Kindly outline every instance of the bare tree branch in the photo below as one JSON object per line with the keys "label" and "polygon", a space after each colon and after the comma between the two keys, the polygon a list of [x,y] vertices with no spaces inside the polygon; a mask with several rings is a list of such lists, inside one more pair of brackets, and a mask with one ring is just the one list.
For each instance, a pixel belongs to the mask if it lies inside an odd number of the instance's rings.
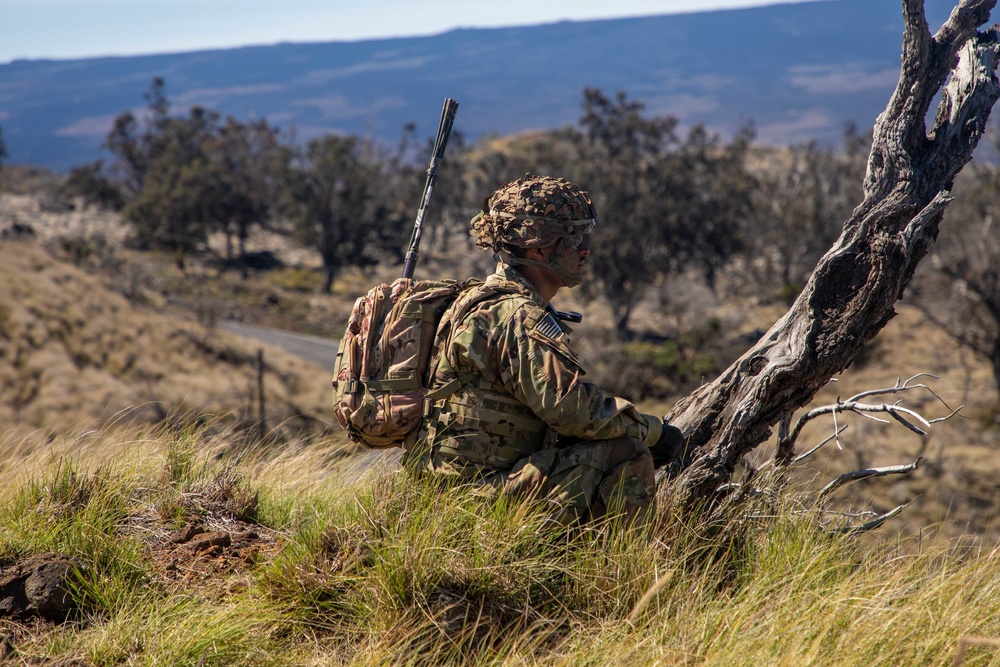
{"label": "bare tree branch", "polygon": [[868,517],[875,517],[879,516],[877,512],[870,510],[864,510],[855,512],[835,511],[835,510],[819,509],[820,514],[826,514],[844,517],[851,519],[856,519]]}
{"label": "bare tree branch", "polygon": [[[920,435],[926,435],[926,431],[914,424],[911,419],[929,429],[935,423],[948,420],[956,416],[961,408],[954,410],[944,417],[928,420],[916,411],[901,406],[900,402],[876,404],[861,403],[858,399],[889,395],[921,389],[925,390],[946,408],[947,404],[930,386],[914,382],[923,377],[936,377],[922,372],[911,377],[904,382],[899,377],[892,387],[862,391],[846,400],[812,409],[800,418],[793,430],[789,431],[787,421],[784,426],[785,440],[772,458],[761,469],[770,467],[769,478],[780,483],[785,478],[781,471],[809,457],[831,441],[836,440],[840,446],[839,437],[847,428],[848,424],[840,425],[836,418],[838,413],[850,412],[889,425],[890,420],[876,418],[870,413],[885,413],[910,430]],[[872,477],[909,474],[917,469],[923,457],[918,457],[913,464],[861,469],[844,473],[825,486],[817,495],[819,506],[818,511],[822,514],[837,513],[826,509],[821,505],[833,492],[851,482]],[[794,442],[808,422],[822,415],[832,415],[834,419],[834,431],[811,449],[798,456],[794,456]],[[726,484],[719,488],[720,499],[725,493],[725,506],[733,504],[732,498],[742,499],[761,491],[749,486],[760,470],[748,467],[750,471],[742,484]],[[876,528],[901,510],[903,506],[865,523],[837,530],[837,532],[856,532]],[[876,515],[868,511],[850,514],[838,513],[853,518]]]}
{"label": "bare tree branch", "polygon": [[824,487],[819,494],[820,499],[827,496],[838,488],[848,483],[858,480],[889,475],[906,474],[914,471],[917,469],[922,458],[919,458],[911,464],[857,470],[842,474]]}
{"label": "bare tree branch", "polygon": [[966,635],[959,638],[957,643],[955,656],[953,662],[953,667],[958,667],[964,663],[967,650],[969,646],[981,646],[993,648],[1000,648],[1000,639],[980,637]]}
{"label": "bare tree branch", "polygon": [[827,443],[839,437],[840,434],[847,429],[848,425],[843,425],[843,426],[835,430],[835,432],[806,452],[798,456],[791,460],[791,464],[797,463],[812,455]]}
{"label": "bare tree branch", "polygon": [[[874,417],[871,413],[886,413],[910,430],[919,435],[926,435],[928,432],[916,426],[904,417],[905,414],[928,429],[935,423],[948,420],[957,415],[963,407],[953,410],[946,416],[930,420],[913,410],[902,406],[900,402],[875,404],[861,403],[860,399],[894,394],[921,389],[926,391],[947,408],[951,410],[947,403],[930,387],[923,383],[911,384],[914,380],[924,377],[938,378],[925,372],[911,377],[903,383],[899,377],[893,387],[863,391],[843,401],[839,400],[834,404],[814,408],[799,418],[794,428],[778,441],[774,457],[776,463],[780,466],[799,462],[815,452],[828,442],[837,439],[839,444],[839,436],[847,426],[838,426],[836,418],[837,412],[852,412],[881,423],[889,423],[888,421]],[[834,417],[834,433],[805,453],[796,457],[794,450],[795,443],[805,425],[813,419],[831,413]]]}
{"label": "bare tree branch", "polygon": [[896,507],[892,510],[881,515],[863,524],[843,527],[835,531],[842,534],[857,533],[872,530],[879,527],[889,519],[899,514],[909,504],[907,503]]}
{"label": "bare tree branch", "polygon": [[947,407],[947,403],[934,392],[931,387],[925,384],[921,384],[911,385],[910,383],[919,378],[928,377],[936,380],[940,377],[929,373],[919,373],[909,378],[904,382],[901,383],[901,378],[897,378],[896,384],[890,388],[872,390],[860,393],[851,398],[854,400],[859,400],[873,396],[891,394],[914,389],[925,389]]}

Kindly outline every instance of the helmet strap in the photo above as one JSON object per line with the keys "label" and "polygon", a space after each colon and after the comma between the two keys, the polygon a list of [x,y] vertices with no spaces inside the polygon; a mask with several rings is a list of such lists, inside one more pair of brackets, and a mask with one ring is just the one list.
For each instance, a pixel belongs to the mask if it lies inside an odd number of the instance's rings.
{"label": "helmet strap", "polygon": [[538,268],[549,268],[548,263],[515,256],[508,251],[500,250],[493,254],[498,261],[511,266],[532,266]]}
{"label": "helmet strap", "polygon": [[582,284],[582,276],[578,274],[571,274],[561,266],[561,261],[567,250],[565,239],[561,238],[557,240],[555,248],[546,262],[515,256],[508,251],[498,250],[495,254],[496,259],[501,262],[513,266],[531,266],[548,270],[556,274],[568,288],[572,288]]}
{"label": "helmet strap", "polygon": [[582,284],[582,275],[578,274],[571,274],[562,267],[561,262],[568,249],[565,238],[559,238],[546,266],[550,270],[554,272],[564,283],[567,287],[572,288]]}

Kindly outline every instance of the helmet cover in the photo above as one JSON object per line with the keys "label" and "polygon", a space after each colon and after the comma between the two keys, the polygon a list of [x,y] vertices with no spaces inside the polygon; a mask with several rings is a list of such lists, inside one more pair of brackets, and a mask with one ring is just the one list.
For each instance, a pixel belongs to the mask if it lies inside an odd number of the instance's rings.
{"label": "helmet cover", "polygon": [[575,247],[583,240],[584,235],[592,231],[598,222],[595,209],[588,193],[564,179],[551,177],[540,177],[529,173],[518,179],[506,183],[483,201],[481,212],[472,221],[471,235],[478,237],[477,244],[480,248],[498,251],[511,246],[526,248],[546,246],[565,238],[568,246]]}

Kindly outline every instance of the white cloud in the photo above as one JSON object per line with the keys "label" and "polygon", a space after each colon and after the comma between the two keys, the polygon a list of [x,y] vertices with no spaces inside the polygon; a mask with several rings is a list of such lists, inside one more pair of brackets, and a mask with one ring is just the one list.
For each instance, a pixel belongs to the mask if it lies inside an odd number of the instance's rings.
{"label": "white cloud", "polygon": [[251,86],[239,86],[193,89],[171,98],[171,103],[177,107],[182,108],[198,105],[209,107],[219,106],[223,102],[241,96],[282,91],[286,87],[280,84],[263,84]]}
{"label": "white cloud", "polygon": [[809,109],[802,112],[793,114],[789,119],[760,125],[757,129],[756,137],[759,143],[768,144],[786,144],[807,137],[815,136],[817,130],[825,130],[832,126],[836,126],[838,120],[830,116],[824,109]]}
{"label": "white cloud", "polygon": [[322,85],[334,80],[369,71],[387,71],[413,69],[417,69],[429,62],[438,58],[434,57],[427,56],[419,57],[402,58],[390,61],[360,63],[347,67],[311,71],[303,78],[302,82],[311,85]]}
{"label": "white cloud", "polygon": [[869,71],[867,66],[861,62],[834,66],[821,65],[809,66],[797,66],[790,68],[792,84],[801,88],[812,94],[836,94],[861,92],[869,90],[878,90],[893,89],[899,78],[899,68],[892,68]]}
{"label": "white cloud", "polygon": [[55,132],[56,136],[67,137],[84,137],[103,136],[107,135],[113,125],[114,120],[118,114],[106,114],[108,115],[85,117],[80,119],[64,127],[60,128]]}
{"label": "white cloud", "polygon": [[407,101],[398,97],[388,97],[380,99],[365,107],[352,106],[343,95],[331,95],[324,97],[320,96],[292,101],[292,106],[317,109],[324,119],[334,121],[368,116],[384,109],[406,107]]}

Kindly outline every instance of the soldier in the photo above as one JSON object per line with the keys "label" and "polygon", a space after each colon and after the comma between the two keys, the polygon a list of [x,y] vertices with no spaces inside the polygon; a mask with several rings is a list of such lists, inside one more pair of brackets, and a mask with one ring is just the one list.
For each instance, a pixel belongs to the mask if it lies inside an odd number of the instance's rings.
{"label": "soldier", "polygon": [[463,293],[449,312],[457,315],[443,341],[432,387],[440,388],[418,439],[419,445],[407,454],[407,466],[437,475],[447,475],[514,495],[541,497],[552,503],[552,518],[565,525],[615,512],[634,515],[650,505],[655,493],[653,450],[660,465],[678,458],[685,442],[677,428],[584,380],[585,371],[569,343],[570,328],[554,317],[548,303],[560,288],[580,285],[589,249],[586,238],[598,221],[587,192],[562,179],[527,175],[504,185],[483,202],[482,210],[471,222],[478,247],[492,250],[500,263],[486,282]]}

